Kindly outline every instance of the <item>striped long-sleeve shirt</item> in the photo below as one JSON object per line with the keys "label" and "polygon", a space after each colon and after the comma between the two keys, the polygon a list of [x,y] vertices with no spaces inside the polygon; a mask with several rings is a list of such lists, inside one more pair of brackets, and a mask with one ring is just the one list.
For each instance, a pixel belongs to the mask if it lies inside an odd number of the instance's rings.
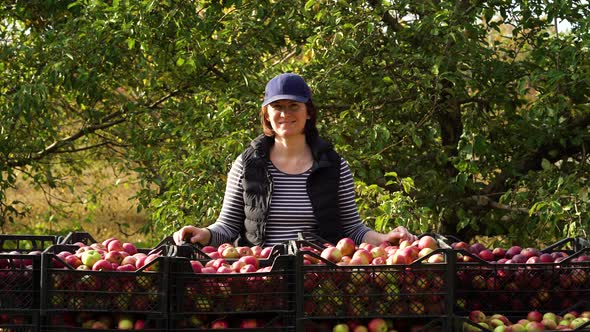
{"label": "striped long-sleeve shirt", "polygon": [[[267,166],[273,182],[273,188],[268,219],[266,226],[266,237],[264,246],[271,246],[282,243],[288,240],[296,239],[298,232],[308,232],[317,233],[318,228],[309,197],[306,190],[306,181],[311,172],[310,170],[300,174],[287,174],[280,171],[269,161]],[[225,242],[231,242],[238,237],[244,225],[244,212],[243,189],[241,182],[243,171],[243,164],[241,156],[235,160],[229,173],[221,212],[216,222],[208,227],[212,234],[211,245],[218,245]],[[344,236],[352,238],[356,243],[361,243],[366,233],[370,230],[360,219],[355,201],[354,184],[352,174],[345,159],[341,159],[340,183],[338,197]]]}

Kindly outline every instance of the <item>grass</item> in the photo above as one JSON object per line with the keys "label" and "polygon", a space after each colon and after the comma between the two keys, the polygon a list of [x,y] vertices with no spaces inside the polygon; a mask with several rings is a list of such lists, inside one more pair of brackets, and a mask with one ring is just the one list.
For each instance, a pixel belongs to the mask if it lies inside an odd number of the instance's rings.
{"label": "grass", "polygon": [[115,237],[138,245],[156,243],[159,239],[151,239],[149,235],[144,234],[139,230],[147,223],[146,214],[136,212],[137,202],[132,199],[139,187],[135,182],[135,178],[128,174],[118,174],[111,168],[98,165],[93,169],[89,170],[80,176],[69,180],[74,184],[72,189],[60,187],[44,191],[33,187],[29,182],[19,178],[16,188],[7,191],[8,202],[15,200],[24,202],[17,207],[29,211],[25,217],[16,218],[14,223],[7,222],[2,229],[3,234],[63,235],[73,231],[79,231],[88,232],[96,241],[101,241],[110,237]]}

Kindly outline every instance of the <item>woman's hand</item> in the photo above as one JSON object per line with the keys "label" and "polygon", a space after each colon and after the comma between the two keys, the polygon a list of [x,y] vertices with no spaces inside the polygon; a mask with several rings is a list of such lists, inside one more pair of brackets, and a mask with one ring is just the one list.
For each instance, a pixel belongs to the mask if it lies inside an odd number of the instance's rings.
{"label": "woman's hand", "polygon": [[417,236],[409,232],[406,228],[402,226],[399,226],[387,233],[387,241],[393,244],[398,244],[402,242],[403,241],[407,241],[411,243],[417,240]]}
{"label": "woman's hand", "polygon": [[187,242],[194,243],[199,243],[202,245],[206,245],[210,242],[211,234],[209,230],[205,228],[198,228],[194,226],[184,226],[173,234],[173,238],[176,244],[179,245],[183,244]]}

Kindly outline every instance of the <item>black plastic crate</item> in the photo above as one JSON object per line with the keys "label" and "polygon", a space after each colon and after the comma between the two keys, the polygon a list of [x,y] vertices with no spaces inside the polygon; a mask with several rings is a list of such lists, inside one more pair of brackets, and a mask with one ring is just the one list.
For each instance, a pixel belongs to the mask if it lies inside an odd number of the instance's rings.
{"label": "black plastic crate", "polygon": [[43,317],[40,326],[40,331],[45,332],[72,331],[94,331],[98,330],[119,331],[124,329],[133,330],[156,331],[166,331],[167,327],[167,320],[165,316],[128,313],[110,312],[77,312],[66,311],[62,312],[53,312]]}
{"label": "black plastic crate", "polygon": [[[41,316],[50,315],[56,312],[74,311],[79,312],[113,312],[133,314],[166,315],[168,311],[168,294],[169,260],[165,247],[156,249],[161,253],[159,257],[137,270],[128,272],[118,271],[104,271],[82,270],[71,267],[57,255],[62,251],[75,252],[79,247],[75,245],[56,245],[47,249],[42,255],[41,294]],[[137,249],[149,253],[150,249]]]}
{"label": "black plastic crate", "polygon": [[4,234],[0,236],[0,253],[18,252],[19,253],[41,252],[47,248],[57,243],[57,237],[52,235],[14,235]]}
{"label": "black plastic crate", "polygon": [[[453,274],[448,261],[441,263],[427,263],[428,258],[439,254],[445,257],[453,250],[447,249],[437,249],[410,264],[388,265],[338,265],[322,258],[318,252],[307,248],[313,248],[313,244],[297,240],[294,246],[298,248],[296,255],[297,316],[298,331],[302,331],[306,321],[322,319],[347,318],[361,319],[371,317],[400,318],[418,318],[430,320],[450,319],[452,294],[449,281]],[[311,258],[319,263],[313,264],[305,264],[305,258]]]}
{"label": "black plastic crate", "polygon": [[511,264],[488,262],[464,250],[457,250],[453,251],[459,256],[469,256],[471,261],[467,262],[457,259],[454,284],[455,288],[455,301],[454,312],[461,316],[466,316],[471,310],[479,310],[513,316],[523,315],[532,310],[557,312],[574,305],[581,299],[590,299],[590,261],[578,261],[578,257],[590,255],[590,248],[585,248],[575,253],[571,254],[558,263]]}
{"label": "black plastic crate", "polygon": [[260,318],[261,328],[277,331],[294,329],[295,298],[294,269],[293,256],[280,254],[281,248],[268,258],[258,259],[259,267],[264,269],[257,272],[239,273],[195,273],[191,265],[191,261],[197,261],[204,266],[213,261],[190,258],[191,246],[179,246],[179,257],[171,257],[170,282],[170,308],[171,322],[170,331],[183,331],[195,327],[188,320],[198,317],[204,322],[209,324],[213,321],[223,317],[231,323],[230,328],[239,328],[239,321],[248,318]]}
{"label": "black plastic crate", "polygon": [[90,245],[97,242],[93,236],[86,232],[76,231],[75,231],[67,234],[68,235],[58,237],[58,241],[57,244],[71,244],[82,243],[86,245]]}

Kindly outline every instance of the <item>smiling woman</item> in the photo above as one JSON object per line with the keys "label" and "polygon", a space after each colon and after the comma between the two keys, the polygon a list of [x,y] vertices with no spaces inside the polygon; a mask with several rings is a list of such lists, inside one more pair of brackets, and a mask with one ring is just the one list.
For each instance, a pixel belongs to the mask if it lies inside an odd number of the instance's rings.
{"label": "smiling woman", "polygon": [[260,113],[260,117],[264,133],[253,140],[250,145],[235,161],[229,173],[224,201],[220,215],[215,223],[205,228],[185,226],[174,234],[175,241],[179,243],[186,241],[216,246],[228,242],[236,241],[237,245],[260,246],[273,246],[296,238],[299,232],[312,232],[333,243],[344,237],[352,238],[357,243],[367,242],[378,245],[385,241],[397,242],[403,239],[412,240],[416,237],[401,226],[386,234],[373,231],[360,220],[355,200],[353,177],[346,161],[338,155],[331,143],[320,138],[316,127],[317,111],[313,104],[310,88],[301,76],[291,73],[284,73],[273,78],[267,83]]}

